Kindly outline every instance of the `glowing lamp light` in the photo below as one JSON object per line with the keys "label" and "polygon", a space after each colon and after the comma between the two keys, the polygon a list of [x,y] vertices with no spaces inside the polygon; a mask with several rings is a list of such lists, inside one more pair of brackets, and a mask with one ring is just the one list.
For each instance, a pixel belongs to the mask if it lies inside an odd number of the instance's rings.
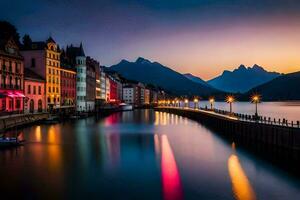
{"label": "glowing lamp light", "polygon": [[235,100],[236,99],[232,96],[228,96],[226,99],[227,103],[233,103]]}
{"label": "glowing lamp light", "polygon": [[210,103],[214,103],[215,101],[215,99],[214,98],[210,98],[209,101]]}
{"label": "glowing lamp light", "polygon": [[188,103],[188,99],[185,99],[184,102],[187,103]]}
{"label": "glowing lamp light", "polygon": [[253,103],[259,103],[261,99],[260,95],[256,95],[258,94],[254,95],[251,97],[252,104]]}
{"label": "glowing lamp light", "polygon": [[196,97],[194,100],[195,104],[196,103],[199,101]]}

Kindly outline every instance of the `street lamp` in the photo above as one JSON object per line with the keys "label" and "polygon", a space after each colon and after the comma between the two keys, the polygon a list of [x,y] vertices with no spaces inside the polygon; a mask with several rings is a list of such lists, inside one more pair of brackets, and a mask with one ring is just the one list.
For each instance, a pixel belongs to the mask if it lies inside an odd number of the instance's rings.
{"label": "street lamp", "polygon": [[198,103],[199,101],[196,97],[194,100],[194,108],[197,109],[198,109]]}
{"label": "street lamp", "polygon": [[213,110],[213,105],[215,101],[216,100],[212,97],[209,99],[211,110]]}
{"label": "street lamp", "polygon": [[226,102],[230,104],[230,114],[232,114],[232,104],[235,100],[234,96],[229,95],[228,97],[227,95]]}
{"label": "street lamp", "polygon": [[257,120],[258,116],[258,103],[262,102],[261,101],[261,96],[257,94],[253,95],[251,98],[251,102],[255,104],[255,117]]}
{"label": "street lamp", "polygon": [[180,107],[179,102],[180,101],[176,100],[176,107]]}
{"label": "street lamp", "polygon": [[184,100],[185,106],[186,107],[188,107],[188,99],[186,99]]}

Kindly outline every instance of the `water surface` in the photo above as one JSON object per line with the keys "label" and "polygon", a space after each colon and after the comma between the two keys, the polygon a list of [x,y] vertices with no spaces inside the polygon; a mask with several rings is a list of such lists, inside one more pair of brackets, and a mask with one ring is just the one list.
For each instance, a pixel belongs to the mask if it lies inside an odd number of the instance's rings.
{"label": "water surface", "polygon": [[161,199],[166,200],[195,199],[221,199],[230,200],[255,199],[290,200],[300,198],[300,180],[296,178],[251,154],[240,149],[238,144],[233,141],[226,141],[212,131],[201,124],[179,116],[150,110],[138,110],[131,112],[116,113],[102,120],[91,118],[54,125],[37,125],[20,130],[21,136],[29,142],[21,148],[0,151],[0,189],[2,197],[33,199],[59,199],[63,198],[82,199]]}

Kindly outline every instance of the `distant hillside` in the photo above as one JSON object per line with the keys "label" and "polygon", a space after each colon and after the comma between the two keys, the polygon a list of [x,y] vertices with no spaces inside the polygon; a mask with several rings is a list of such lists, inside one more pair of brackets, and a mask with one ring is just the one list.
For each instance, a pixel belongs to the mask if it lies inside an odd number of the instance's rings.
{"label": "distant hillside", "polygon": [[183,75],[165,66],[164,66],[157,62],[151,62],[143,58],[139,58],[134,62],[130,62],[126,60],[123,60],[119,63],[110,67],[110,69],[115,71],[121,74],[124,78],[158,86],[171,93],[175,95],[195,95],[206,96],[211,95],[215,93],[219,93],[219,91],[195,82],[190,80]]}
{"label": "distant hillside", "polygon": [[231,72],[231,71],[224,70],[223,74],[213,79],[208,81],[208,85],[209,84],[215,88],[221,90],[228,92],[238,92],[242,93],[246,92],[252,88],[267,82],[279,76],[280,76],[280,74],[276,72],[269,72],[265,70],[261,67],[255,64],[252,68],[250,67],[246,68],[244,65],[240,65],[239,68]]}
{"label": "distant hillside", "polygon": [[254,88],[247,92],[244,96],[244,98],[246,98],[250,96],[254,93],[258,93],[262,95],[263,100],[269,100],[267,101],[274,100],[278,101],[283,100],[300,100],[300,72],[294,72],[296,73],[292,73],[280,76],[266,83]]}
{"label": "distant hillside", "polygon": [[194,82],[195,82],[208,87],[213,87],[211,86],[207,83],[207,82],[203,80],[199,77],[193,75],[189,73],[187,73],[182,75],[186,76],[185,77],[193,81]]}

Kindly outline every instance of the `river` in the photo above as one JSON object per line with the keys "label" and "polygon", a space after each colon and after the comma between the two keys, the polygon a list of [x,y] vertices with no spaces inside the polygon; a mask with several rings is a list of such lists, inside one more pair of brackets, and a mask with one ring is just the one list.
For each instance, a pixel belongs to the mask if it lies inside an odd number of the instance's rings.
{"label": "river", "polygon": [[193,199],[251,200],[258,199],[287,200],[298,199],[300,195],[300,179],[280,169],[239,147],[234,141],[229,141],[222,138],[216,133],[201,124],[180,116],[149,110],[137,110],[113,114],[103,119],[89,118],[52,125],[35,125],[15,131],[20,132],[20,136],[28,142],[22,147],[0,151],[0,189],[2,198],[43,199],[64,199],[68,198],[77,199],[139,199],[148,200],[157,199],[170,200]]}

